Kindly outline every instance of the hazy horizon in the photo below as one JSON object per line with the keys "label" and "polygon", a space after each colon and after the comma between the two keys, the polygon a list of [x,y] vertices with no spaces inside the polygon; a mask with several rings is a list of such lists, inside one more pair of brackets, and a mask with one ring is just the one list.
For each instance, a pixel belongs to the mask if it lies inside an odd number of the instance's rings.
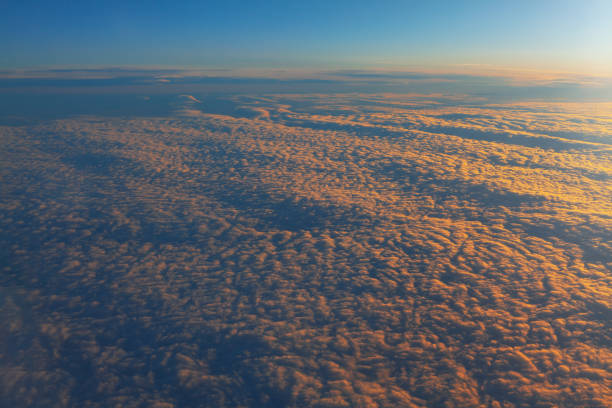
{"label": "hazy horizon", "polygon": [[307,3],[278,1],[256,2],[183,1],[179,4],[157,0],[147,3],[110,1],[61,2],[50,3],[45,1],[5,2],[0,15],[0,69],[54,66],[166,66],[224,68],[350,68],[365,69],[410,66],[441,67],[475,65],[612,75],[612,52],[610,48],[612,8],[609,2],[601,0],[584,1],[562,0],[495,2],[483,1],[457,2],[442,0],[427,2],[384,0],[374,6],[364,1],[311,1]]}

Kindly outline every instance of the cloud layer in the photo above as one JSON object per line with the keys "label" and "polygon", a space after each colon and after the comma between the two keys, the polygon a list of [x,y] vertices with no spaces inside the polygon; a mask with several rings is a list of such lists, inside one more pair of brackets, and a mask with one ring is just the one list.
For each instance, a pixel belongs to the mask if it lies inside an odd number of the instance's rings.
{"label": "cloud layer", "polygon": [[86,118],[42,123],[33,127],[0,127],[0,222],[1,274],[0,395],[13,406],[145,406],[490,407],[608,406],[611,399],[612,227],[612,106],[604,104],[523,103],[499,104],[442,95],[269,95],[265,97],[235,97],[235,116],[207,113],[206,101],[193,94],[174,117],[126,120]]}

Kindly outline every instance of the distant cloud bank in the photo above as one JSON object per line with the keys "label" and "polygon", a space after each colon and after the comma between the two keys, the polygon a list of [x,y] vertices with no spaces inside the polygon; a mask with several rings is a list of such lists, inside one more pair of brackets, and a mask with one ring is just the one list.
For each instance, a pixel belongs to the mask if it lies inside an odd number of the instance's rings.
{"label": "distant cloud bank", "polygon": [[452,67],[438,70],[329,70],[325,71],[293,70],[228,70],[136,68],[110,68],[27,70],[0,70],[0,94],[69,92],[74,93],[181,93],[190,94],[196,92],[238,93],[271,92],[327,93],[333,92],[344,93],[360,92],[375,93],[385,92],[465,94],[482,96],[492,100],[519,100],[532,99],[585,100],[609,101],[612,96],[612,78],[603,76],[592,76],[559,72],[524,71],[486,67]]}

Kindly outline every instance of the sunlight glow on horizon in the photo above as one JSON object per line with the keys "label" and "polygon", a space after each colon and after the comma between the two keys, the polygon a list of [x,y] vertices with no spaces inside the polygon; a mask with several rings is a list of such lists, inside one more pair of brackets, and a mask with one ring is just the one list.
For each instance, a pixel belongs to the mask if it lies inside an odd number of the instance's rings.
{"label": "sunlight glow on horizon", "polygon": [[4,39],[0,46],[0,69],[58,66],[170,66],[224,68],[296,68],[309,67],[316,69],[422,66],[427,67],[488,66],[595,74],[612,76],[612,5],[606,1],[472,2],[466,4],[444,1],[429,3],[383,1],[375,6],[342,1],[331,3],[316,1],[307,4],[275,1],[260,3],[237,1],[228,3],[187,1],[177,5],[164,1],[149,2],[146,6],[110,1],[104,7],[93,1],[77,4],[55,4],[33,1],[22,4],[4,5],[0,10],[0,34]]}

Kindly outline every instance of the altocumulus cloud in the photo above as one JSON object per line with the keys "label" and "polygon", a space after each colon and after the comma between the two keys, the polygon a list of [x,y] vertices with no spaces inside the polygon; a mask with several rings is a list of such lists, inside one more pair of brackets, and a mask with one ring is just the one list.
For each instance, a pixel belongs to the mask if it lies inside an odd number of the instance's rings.
{"label": "altocumulus cloud", "polygon": [[[2,189],[0,219],[2,313],[0,395],[11,406],[219,406],[418,407],[448,406],[501,407],[608,406],[612,397],[611,309],[612,173],[610,106],[603,104],[461,104],[437,95],[272,95],[234,99],[244,111],[256,112],[255,118],[205,114],[145,119],[67,119],[26,127],[0,127]],[[197,96],[185,95],[187,110]]]}

